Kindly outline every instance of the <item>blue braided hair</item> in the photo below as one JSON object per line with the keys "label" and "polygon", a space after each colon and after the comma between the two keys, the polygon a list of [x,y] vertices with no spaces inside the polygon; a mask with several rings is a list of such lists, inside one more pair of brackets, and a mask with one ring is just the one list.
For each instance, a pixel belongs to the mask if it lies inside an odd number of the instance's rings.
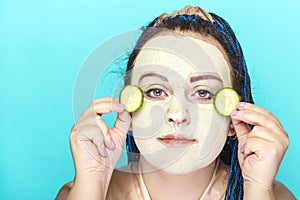
{"label": "blue braided hair", "polygon": [[[241,47],[230,26],[224,19],[213,13],[209,13],[212,20],[208,20],[208,17],[204,18],[196,14],[180,14],[173,16],[168,16],[161,18],[161,16],[156,18],[145,27],[143,27],[143,32],[129,58],[127,66],[127,72],[131,70],[134,65],[134,61],[143,45],[151,38],[167,29],[168,30],[190,31],[199,33],[205,36],[211,36],[217,40],[222,45],[228,56],[233,70],[233,88],[238,91],[243,101],[253,103],[251,91],[250,80],[248,73],[246,64]],[[221,160],[226,164],[230,166],[225,198],[226,200],[243,199],[243,181],[242,172],[238,160],[238,141],[228,137],[220,156]],[[135,143],[131,132],[128,133],[126,141],[128,154],[128,162],[139,161],[139,151]],[[125,84],[129,84],[130,79],[125,80]],[[159,29],[151,29],[151,27],[155,27]]]}

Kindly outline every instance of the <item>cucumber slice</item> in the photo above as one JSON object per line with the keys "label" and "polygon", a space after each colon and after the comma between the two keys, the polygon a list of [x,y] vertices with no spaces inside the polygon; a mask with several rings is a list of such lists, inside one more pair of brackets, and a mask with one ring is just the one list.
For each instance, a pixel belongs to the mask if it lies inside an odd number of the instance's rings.
{"label": "cucumber slice", "polygon": [[122,90],[120,94],[120,103],[121,103],[125,106],[125,110],[128,112],[135,112],[142,107],[144,96],[143,92],[138,86],[134,85],[126,85]]}
{"label": "cucumber slice", "polygon": [[231,115],[231,112],[237,109],[236,104],[241,101],[239,94],[232,88],[222,88],[224,89],[220,89],[216,94],[213,101],[216,111],[220,114],[227,117]]}

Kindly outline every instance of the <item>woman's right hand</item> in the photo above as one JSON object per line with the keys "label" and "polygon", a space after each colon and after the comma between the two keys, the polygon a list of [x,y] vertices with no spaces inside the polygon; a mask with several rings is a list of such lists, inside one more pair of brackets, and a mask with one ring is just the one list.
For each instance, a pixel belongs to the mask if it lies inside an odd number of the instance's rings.
{"label": "woman's right hand", "polygon": [[[70,199],[74,200],[79,199],[102,199],[106,199],[106,195],[114,168],[122,152],[124,142],[131,122],[131,118],[128,112],[125,111],[123,105],[119,103],[117,99],[108,97],[104,98],[100,98],[93,101],[88,108],[84,111],[75,124],[72,129],[70,136],[71,149],[75,167],[75,180],[64,185],[59,192],[56,199]],[[118,115],[113,128],[109,129],[102,118],[102,114],[108,113],[117,111]]]}
{"label": "woman's right hand", "polygon": [[[120,157],[122,150],[125,138],[131,122],[131,118],[128,112],[124,111],[124,105],[120,104],[117,99],[108,97],[104,98],[95,99],[86,110],[82,114],[73,127],[71,132],[70,139],[72,154],[75,166],[76,176],[79,174],[92,174],[96,175],[98,174],[103,176],[103,172],[106,173],[112,172],[116,163]],[[118,116],[113,128],[109,129],[102,118],[102,114],[109,113],[112,112],[117,112]]]}

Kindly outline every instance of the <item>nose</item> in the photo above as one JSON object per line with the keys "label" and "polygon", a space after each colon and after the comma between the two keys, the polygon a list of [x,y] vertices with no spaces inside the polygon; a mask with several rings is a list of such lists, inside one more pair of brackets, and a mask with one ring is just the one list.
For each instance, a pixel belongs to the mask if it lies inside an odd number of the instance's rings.
{"label": "nose", "polygon": [[184,103],[185,102],[180,101],[174,97],[173,97],[169,104],[169,107],[167,111],[167,122],[170,123],[178,125],[181,124],[181,125],[183,124],[188,125],[190,122],[190,117],[187,109]]}
{"label": "nose", "polygon": [[171,123],[178,124],[187,124],[185,125],[189,124],[189,119],[186,117],[181,118],[175,117],[168,117],[167,121]]}

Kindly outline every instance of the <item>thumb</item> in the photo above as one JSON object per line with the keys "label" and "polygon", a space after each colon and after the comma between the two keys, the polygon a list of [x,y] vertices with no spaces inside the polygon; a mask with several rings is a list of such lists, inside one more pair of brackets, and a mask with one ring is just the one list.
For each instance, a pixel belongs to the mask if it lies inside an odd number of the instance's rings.
{"label": "thumb", "polygon": [[117,146],[118,146],[122,147],[128,131],[131,123],[131,117],[129,113],[125,111],[123,111],[119,113],[114,125],[114,126],[111,130],[111,138],[113,139]]}
{"label": "thumb", "polygon": [[241,120],[236,118],[232,117],[232,124],[236,133],[236,134],[238,138],[239,143],[239,147],[244,144],[245,144],[248,136],[248,134],[250,131],[249,125]]}

